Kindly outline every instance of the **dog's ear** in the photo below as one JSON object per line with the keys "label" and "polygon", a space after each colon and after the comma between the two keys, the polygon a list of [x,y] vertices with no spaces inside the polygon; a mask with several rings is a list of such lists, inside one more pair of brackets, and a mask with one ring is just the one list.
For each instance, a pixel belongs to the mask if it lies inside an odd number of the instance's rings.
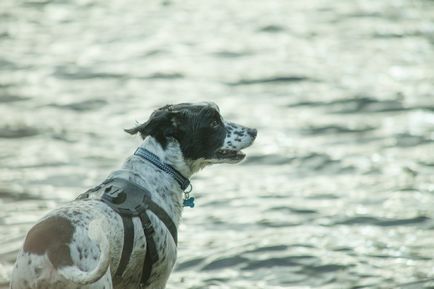
{"label": "dog's ear", "polygon": [[149,120],[130,129],[124,129],[124,131],[128,133],[133,135],[139,133],[144,140],[148,136],[152,136],[157,139],[164,148],[167,143],[167,137],[175,137],[178,130],[178,126],[177,113],[173,112],[167,110],[159,109],[152,114]]}

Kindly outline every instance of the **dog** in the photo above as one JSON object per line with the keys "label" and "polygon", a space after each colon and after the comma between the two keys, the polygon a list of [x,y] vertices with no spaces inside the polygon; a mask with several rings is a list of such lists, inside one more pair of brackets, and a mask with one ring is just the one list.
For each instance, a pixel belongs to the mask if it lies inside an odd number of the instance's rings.
{"label": "dog", "polygon": [[[192,198],[189,197],[188,180],[192,175],[208,165],[223,163],[235,164],[243,160],[245,155],[241,150],[251,145],[256,138],[257,130],[226,121],[221,116],[217,105],[213,103],[183,103],[174,105],[168,105],[155,110],[147,121],[125,131],[131,135],[140,134],[143,140],[135,154],[126,159],[121,168],[112,172],[102,184],[90,190],[81,197],[49,213],[30,229],[19,252],[11,276],[10,289],[136,289],[140,288],[153,289],[164,289],[175,263],[177,251],[176,234],[184,204],[192,206]],[[122,214],[117,204],[118,192],[123,193],[129,189],[118,189],[115,185],[107,187],[111,180],[116,180],[138,189],[127,197],[144,196],[144,201],[133,201],[126,210],[130,215]],[[150,211],[146,200],[158,207],[158,211]],[[106,192],[115,187],[115,192]],[[131,228],[127,229],[128,219]]]}

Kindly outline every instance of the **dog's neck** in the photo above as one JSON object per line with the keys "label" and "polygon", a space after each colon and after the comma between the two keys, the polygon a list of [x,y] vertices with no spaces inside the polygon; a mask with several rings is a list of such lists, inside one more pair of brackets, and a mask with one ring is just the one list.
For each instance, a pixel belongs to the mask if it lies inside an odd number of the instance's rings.
{"label": "dog's neck", "polygon": [[164,149],[160,144],[154,137],[148,136],[143,142],[140,147],[145,149],[158,156],[161,161],[162,162],[170,165],[174,168],[186,178],[190,178],[195,172],[190,166],[188,162],[184,159],[179,143],[174,139],[169,141]]}
{"label": "dog's neck", "polygon": [[[153,199],[169,213],[175,223],[178,224],[182,213],[182,204],[184,196],[183,191],[177,181],[169,174],[163,171],[159,170],[150,162],[137,155],[132,155],[126,160],[121,169],[113,172],[109,177],[118,177],[126,179],[144,187],[150,190],[154,195]],[[193,173],[183,159],[182,152],[176,142],[169,142],[165,149],[152,137],[148,136],[139,147],[141,147],[151,152],[160,158],[161,162],[171,165],[185,177],[190,178]]]}

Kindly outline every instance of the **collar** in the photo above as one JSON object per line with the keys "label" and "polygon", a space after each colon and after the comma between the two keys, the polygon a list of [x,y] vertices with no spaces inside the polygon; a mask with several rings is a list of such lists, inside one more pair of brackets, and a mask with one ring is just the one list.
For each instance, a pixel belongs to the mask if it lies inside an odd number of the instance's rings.
{"label": "collar", "polygon": [[183,191],[184,191],[191,185],[189,180],[185,177],[178,171],[172,166],[166,163],[162,162],[160,158],[159,157],[148,150],[141,147],[139,147],[134,153],[134,155],[141,157],[143,159],[148,161],[158,168],[172,176],[180,186]]}

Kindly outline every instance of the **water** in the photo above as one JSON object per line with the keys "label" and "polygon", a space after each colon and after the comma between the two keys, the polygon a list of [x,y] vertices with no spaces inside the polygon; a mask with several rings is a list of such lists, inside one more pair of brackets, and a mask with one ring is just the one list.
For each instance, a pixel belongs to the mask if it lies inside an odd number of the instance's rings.
{"label": "water", "polygon": [[298,288],[351,289],[362,288],[434,288],[433,278],[434,236],[434,2],[429,0],[301,1],[240,1],[39,0],[31,1],[1,0],[0,9],[0,282],[5,287],[17,251],[29,227],[47,211],[73,198],[102,179],[135,149],[140,140],[124,134],[121,130],[147,118],[154,108],[169,103],[210,100],[219,104],[225,118],[259,129],[259,135],[255,145],[247,150],[249,158],[240,166],[211,166],[193,179],[197,208],[185,210],[180,231],[179,256],[176,268],[169,281],[168,289],[183,288]]}

